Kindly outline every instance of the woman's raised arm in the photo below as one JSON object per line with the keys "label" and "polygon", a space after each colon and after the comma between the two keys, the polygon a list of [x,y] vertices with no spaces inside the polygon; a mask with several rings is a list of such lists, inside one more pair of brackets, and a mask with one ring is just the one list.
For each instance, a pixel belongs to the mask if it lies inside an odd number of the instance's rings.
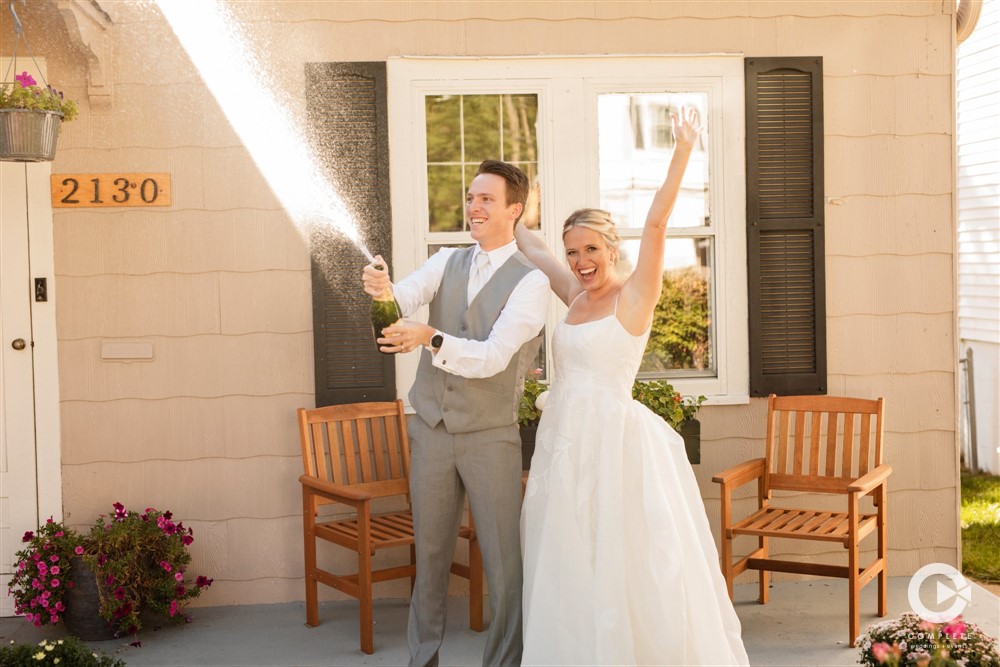
{"label": "woman's raised arm", "polygon": [[691,152],[701,130],[696,109],[682,109],[680,117],[671,114],[672,125],[675,147],[665,180],[655,194],[646,219],[635,269],[624,285],[619,300],[618,318],[626,329],[637,336],[649,327],[654,310],[661,294],[663,275],[663,260],[667,223],[676,201]]}
{"label": "woman's raised arm", "polygon": [[[522,221],[514,227],[514,234],[519,250],[526,256],[528,260],[542,271],[549,278],[551,290],[568,306],[580,292],[582,288],[576,278],[569,270],[549,249],[540,236],[528,229]],[[526,207],[525,218],[530,218],[537,215],[538,209],[538,193],[536,188],[529,195]]]}

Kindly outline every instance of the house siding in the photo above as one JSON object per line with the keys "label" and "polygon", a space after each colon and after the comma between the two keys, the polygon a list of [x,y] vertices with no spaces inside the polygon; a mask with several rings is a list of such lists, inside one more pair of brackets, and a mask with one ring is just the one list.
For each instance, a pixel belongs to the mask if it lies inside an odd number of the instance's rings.
{"label": "house siding", "polygon": [[[164,209],[57,210],[54,214],[65,511],[71,523],[84,527],[114,502],[169,509],[195,531],[193,570],[216,578],[198,605],[298,600],[303,598],[298,442],[293,408],[314,402],[309,251],[160,16],[147,6],[102,2],[112,19],[114,105],[109,113],[90,113],[78,54],[54,41],[47,46],[51,82],[84,103],[81,118],[64,129],[53,172],[171,172],[174,204]],[[337,2],[229,3],[269,73],[267,83],[299,113],[305,113],[304,62],[384,60],[395,55],[500,55],[727,52],[756,56],[823,56],[825,89],[827,308],[830,393],[887,398],[886,459],[894,468],[889,501],[890,569],[895,574],[909,574],[926,562],[958,563],[955,296],[953,153],[954,20],[952,2],[908,2]],[[762,453],[765,400],[702,409],[702,463],[695,468],[713,530],[718,531],[719,494],[711,474]],[[129,363],[101,361],[101,341],[151,339],[155,358]],[[808,560],[840,548],[773,543],[773,555],[798,553]],[[375,587],[381,597],[407,596],[405,580]],[[349,568],[351,554],[330,552],[330,558]],[[753,501],[748,488],[736,511],[748,510]],[[59,17],[39,14],[29,31]]]}

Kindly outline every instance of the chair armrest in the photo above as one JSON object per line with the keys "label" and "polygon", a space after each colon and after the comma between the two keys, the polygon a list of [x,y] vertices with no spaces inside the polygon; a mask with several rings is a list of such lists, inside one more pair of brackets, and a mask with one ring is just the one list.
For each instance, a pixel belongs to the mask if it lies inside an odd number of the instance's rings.
{"label": "chair armrest", "polygon": [[373,494],[351,487],[322,480],[303,473],[299,479],[301,484],[323,496],[339,502],[353,506],[357,506],[374,498]]}
{"label": "chair armrest", "polygon": [[883,483],[892,472],[891,466],[887,464],[881,464],[858,479],[848,486],[848,492],[853,493],[859,493],[863,495],[870,493],[873,489]]}
{"label": "chair armrest", "polygon": [[738,487],[754,479],[762,477],[765,472],[765,458],[758,458],[750,460],[727,469],[717,474],[712,478],[713,482]]}

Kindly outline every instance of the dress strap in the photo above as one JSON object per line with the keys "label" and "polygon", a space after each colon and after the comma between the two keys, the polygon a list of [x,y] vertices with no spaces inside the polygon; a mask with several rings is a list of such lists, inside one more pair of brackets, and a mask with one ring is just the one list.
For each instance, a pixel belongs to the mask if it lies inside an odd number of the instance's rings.
{"label": "dress strap", "polygon": [[613,314],[617,317],[617,310],[618,302],[620,294],[620,289],[619,292],[617,292],[615,297],[613,310]]}

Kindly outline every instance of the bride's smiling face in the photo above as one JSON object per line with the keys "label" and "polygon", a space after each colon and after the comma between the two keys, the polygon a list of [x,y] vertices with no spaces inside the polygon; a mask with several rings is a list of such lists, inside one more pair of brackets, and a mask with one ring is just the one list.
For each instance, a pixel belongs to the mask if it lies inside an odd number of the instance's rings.
{"label": "bride's smiling face", "polygon": [[567,259],[570,269],[586,290],[598,289],[615,276],[614,269],[616,258],[616,251],[611,249],[601,234],[586,227],[573,226],[562,236]]}

